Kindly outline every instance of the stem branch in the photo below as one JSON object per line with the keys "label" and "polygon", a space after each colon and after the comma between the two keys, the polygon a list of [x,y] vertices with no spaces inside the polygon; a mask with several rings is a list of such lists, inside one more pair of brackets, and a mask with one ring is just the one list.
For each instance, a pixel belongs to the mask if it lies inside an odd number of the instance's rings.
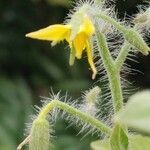
{"label": "stem branch", "polygon": [[98,129],[100,131],[110,135],[111,133],[111,129],[103,123],[91,116],[83,112],[82,112],[75,108],[71,106],[70,106],[67,104],[58,100],[54,100],[52,101],[43,108],[39,114],[38,118],[45,118],[48,114],[48,113],[52,111],[53,109],[58,108],[62,110],[67,112],[69,114],[73,116],[77,117],[83,121]]}
{"label": "stem branch", "polygon": [[120,73],[117,69],[114,61],[111,56],[110,52],[109,52],[105,36],[97,30],[96,33],[98,46],[99,48],[99,52],[104,64],[104,66],[106,70],[108,76],[110,87],[113,103],[114,108],[115,112],[117,112],[122,108],[123,104],[123,99],[121,86],[120,77]]}

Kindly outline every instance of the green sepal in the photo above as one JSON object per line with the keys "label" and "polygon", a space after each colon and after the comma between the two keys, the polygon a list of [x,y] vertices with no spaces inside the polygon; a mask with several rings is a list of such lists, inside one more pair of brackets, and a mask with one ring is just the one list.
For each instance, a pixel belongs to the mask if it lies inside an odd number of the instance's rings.
{"label": "green sepal", "polygon": [[69,64],[71,67],[74,63],[75,59],[75,49],[73,45],[70,49],[70,55]]}
{"label": "green sepal", "polygon": [[112,134],[110,138],[110,144],[111,150],[128,150],[128,137],[124,130],[122,128],[118,123],[117,126],[116,124],[113,130]]}

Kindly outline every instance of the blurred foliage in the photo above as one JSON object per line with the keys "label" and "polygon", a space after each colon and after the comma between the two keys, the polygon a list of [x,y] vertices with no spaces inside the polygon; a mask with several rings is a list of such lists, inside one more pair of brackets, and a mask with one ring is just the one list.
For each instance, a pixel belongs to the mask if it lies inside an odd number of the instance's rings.
{"label": "blurred foliage", "polygon": [[48,0],[46,1],[52,5],[56,5],[69,6],[69,5],[68,1],[70,0],[56,0],[58,1],[54,0]]}
{"label": "blurred foliage", "polygon": [[[67,91],[76,98],[81,94],[80,90],[88,89],[92,85],[93,81],[91,79],[91,73],[88,69],[88,64],[86,59],[76,61],[74,66],[70,68],[69,63],[68,65],[69,49],[62,43],[52,49],[49,42],[38,41],[25,38],[25,34],[43,27],[45,27],[51,24],[63,22],[65,17],[68,12],[68,8],[71,0],[1,0],[0,3],[0,119],[0,150],[15,150],[17,145],[23,138],[25,124],[29,119],[29,114],[31,114],[33,110],[31,105],[40,104],[40,96],[49,96],[49,91],[51,86],[56,91],[62,88],[62,93]],[[73,127],[68,129],[64,129],[69,125],[67,123],[59,119],[56,126],[55,150],[78,150],[89,149],[89,142],[92,138],[86,137],[82,141],[80,136],[74,136],[80,131]],[[138,0],[133,0],[131,5],[131,0],[123,1],[116,1],[117,9],[122,17],[125,11],[129,14],[134,14],[136,11],[135,6],[142,1]]]}
{"label": "blurred foliage", "polygon": [[30,89],[26,84],[24,80],[19,77],[18,77],[13,81],[9,80],[9,79],[2,76],[0,78],[0,114],[1,118],[0,125],[0,149],[3,150],[8,150],[15,149],[17,143],[15,142],[19,142],[21,138],[21,133],[25,132],[23,131],[25,126],[24,122],[27,121],[28,117],[31,112],[30,111],[31,99],[32,101],[31,95],[31,91],[28,89]]}

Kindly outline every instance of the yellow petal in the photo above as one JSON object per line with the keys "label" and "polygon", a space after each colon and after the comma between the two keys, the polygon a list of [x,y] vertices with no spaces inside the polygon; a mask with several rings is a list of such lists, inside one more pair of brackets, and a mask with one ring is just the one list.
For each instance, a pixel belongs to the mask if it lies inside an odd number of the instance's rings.
{"label": "yellow petal", "polygon": [[66,25],[56,24],[57,25],[52,25],[47,27],[34,32],[32,32],[26,35],[26,37],[28,37],[37,39],[41,40],[56,41],[62,41],[60,40],[68,39],[69,34],[70,36],[71,27],[70,25]]}
{"label": "yellow petal", "polygon": [[76,54],[75,52],[75,54],[78,59],[80,59],[82,57],[82,53],[85,48],[86,44],[86,38],[87,38],[85,34],[86,33],[81,32],[80,33],[76,35],[75,39],[73,41],[73,45],[75,49]]}
{"label": "yellow petal", "polygon": [[91,36],[95,31],[95,29],[93,24],[90,18],[88,17],[90,16],[85,15],[83,21],[83,23],[80,28],[80,32],[85,32],[87,36]]}
{"label": "yellow petal", "polygon": [[88,61],[93,72],[92,79],[95,79],[97,72],[97,70],[93,61],[93,58],[92,49],[91,45],[89,41],[87,41],[87,45],[86,49],[87,53]]}

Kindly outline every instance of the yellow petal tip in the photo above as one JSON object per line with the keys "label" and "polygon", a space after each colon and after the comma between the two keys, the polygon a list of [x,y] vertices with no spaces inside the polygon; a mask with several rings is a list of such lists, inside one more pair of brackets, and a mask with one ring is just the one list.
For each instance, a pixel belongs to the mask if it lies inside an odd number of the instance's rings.
{"label": "yellow petal tip", "polygon": [[96,78],[97,72],[96,70],[95,70],[92,75],[92,79],[94,80]]}
{"label": "yellow petal tip", "polygon": [[26,34],[25,37],[28,37],[28,34]]}
{"label": "yellow petal tip", "polygon": [[33,36],[29,33],[24,36],[26,37],[31,37]]}

